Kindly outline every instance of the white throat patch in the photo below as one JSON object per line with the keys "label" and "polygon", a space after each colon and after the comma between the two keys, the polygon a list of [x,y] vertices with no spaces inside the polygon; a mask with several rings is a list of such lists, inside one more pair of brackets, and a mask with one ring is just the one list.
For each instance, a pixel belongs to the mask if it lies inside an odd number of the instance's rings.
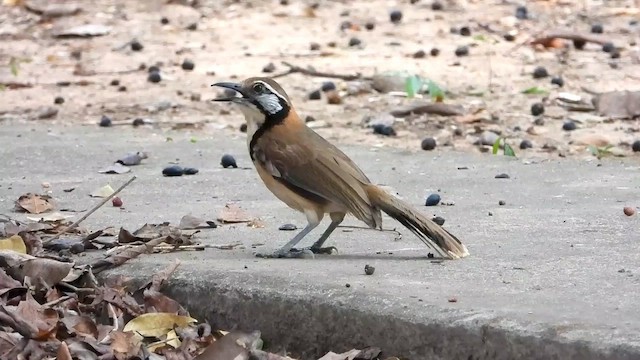
{"label": "white throat patch", "polygon": [[257,101],[261,104],[265,111],[271,114],[275,114],[282,110],[283,107],[280,103],[280,99],[277,95],[271,94],[263,94],[256,97]]}

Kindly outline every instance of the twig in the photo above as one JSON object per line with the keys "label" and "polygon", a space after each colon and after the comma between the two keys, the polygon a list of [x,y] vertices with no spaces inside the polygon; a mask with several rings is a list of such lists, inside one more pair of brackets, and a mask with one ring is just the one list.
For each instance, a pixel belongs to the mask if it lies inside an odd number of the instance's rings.
{"label": "twig", "polygon": [[59,237],[67,232],[72,229],[76,227],[89,216],[96,211],[116,195],[120,192],[127,186],[133,182],[137,177],[134,175],[125,183],[112,193],[112,194],[105,198],[98,204],[93,208],[86,213],[79,219],[73,223],[69,226],[65,228],[53,237],[43,241],[43,243],[46,243],[59,238]]}
{"label": "twig", "polygon": [[365,77],[358,73],[354,75],[344,74],[329,73],[325,72],[321,72],[311,69],[302,68],[302,67],[291,64],[287,62],[282,63],[290,69],[282,73],[272,76],[272,78],[276,78],[281,77],[295,73],[298,73],[309,76],[331,78],[335,78],[347,81],[360,79],[363,80],[371,80],[371,77]]}
{"label": "twig", "polygon": [[41,306],[48,308],[49,308],[65,301],[66,301],[73,298],[72,297],[68,295],[66,295],[57,299],[46,303]]}
{"label": "twig", "polygon": [[592,34],[582,33],[569,30],[559,30],[547,33],[542,37],[538,37],[534,38],[531,42],[532,45],[539,44],[543,45],[548,43],[553,39],[557,38],[575,41],[591,42],[596,44],[603,45],[611,41],[607,38],[600,36]]}

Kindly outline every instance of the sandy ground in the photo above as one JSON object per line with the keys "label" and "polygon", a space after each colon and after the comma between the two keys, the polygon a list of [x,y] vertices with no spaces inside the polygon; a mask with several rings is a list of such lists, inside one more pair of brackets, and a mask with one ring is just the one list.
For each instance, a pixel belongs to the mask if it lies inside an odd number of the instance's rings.
{"label": "sandy ground", "polygon": [[[118,123],[143,118],[160,125],[158,129],[181,127],[199,137],[218,131],[236,132],[244,120],[236,110],[209,101],[220,94],[209,86],[214,82],[285,72],[283,61],[325,72],[370,76],[390,72],[416,74],[434,81],[448,92],[444,102],[463,106],[466,112],[476,112],[474,118],[421,115],[395,120],[396,137],[377,136],[362,124],[365,117],[383,118],[389,110],[416,100],[374,92],[343,97],[342,105],[329,105],[325,97],[314,102],[307,95],[328,79],[294,74],[279,78],[302,116],[313,115],[320,134],[339,142],[399,147],[420,152],[420,140],[431,135],[443,147],[466,151],[488,151],[474,144],[483,131],[491,130],[507,138],[519,156],[592,156],[585,148],[587,144],[614,145],[618,154],[632,155],[630,144],[640,137],[640,121],[628,119],[612,121],[588,112],[567,111],[554,100],[562,92],[569,92],[590,101],[589,91],[640,90],[640,69],[637,44],[640,32],[638,8],[630,1],[526,1],[529,19],[521,20],[514,17],[518,4],[507,1],[444,2],[442,11],[433,11],[431,1],[321,1],[312,9],[309,2],[291,0],[287,6],[278,1],[198,1],[195,6],[159,1],[77,1],[81,10],[77,14],[52,18],[21,6],[0,6],[0,64],[0,83],[4,84],[0,104],[0,121],[95,125],[104,114]],[[588,44],[581,52],[572,48],[546,49],[529,46],[526,42],[551,28],[571,29],[588,35],[594,23],[603,24],[604,35],[620,48],[620,58],[613,59],[596,44]],[[55,38],[56,31],[85,23],[108,26],[108,35],[83,38]],[[147,66],[159,65],[163,81],[155,83],[147,82]],[[536,122],[529,109],[534,102],[546,103],[546,113]],[[535,66],[544,66],[551,76],[535,80],[531,74]],[[578,130],[568,132],[561,129],[567,119],[578,120]],[[528,95],[521,91],[536,85],[549,93]],[[468,44],[470,56],[456,57],[455,48]],[[403,11],[400,24],[390,22],[389,11]],[[551,77],[561,75],[566,85],[561,89],[550,83]],[[523,138],[532,141],[533,149],[522,151],[517,148]],[[185,58],[194,61],[195,69],[187,72],[180,67]],[[335,80],[340,90],[363,83]],[[471,37],[450,32],[468,25]],[[134,52],[129,43],[136,38],[144,48]],[[275,72],[266,74],[262,70],[269,62],[275,64]],[[351,38],[361,39],[361,46],[348,46]],[[515,41],[504,40],[506,32],[515,33]],[[412,57],[419,49],[427,52],[424,58]],[[350,21],[353,27],[341,31],[341,23]],[[363,25],[372,21],[376,27],[368,32]],[[439,56],[430,56],[432,47],[441,50]],[[54,98],[63,97],[65,103],[54,105]],[[319,43],[319,50],[310,50],[311,43]],[[50,4],[71,4],[61,0]],[[27,8],[39,8],[32,1]]]}

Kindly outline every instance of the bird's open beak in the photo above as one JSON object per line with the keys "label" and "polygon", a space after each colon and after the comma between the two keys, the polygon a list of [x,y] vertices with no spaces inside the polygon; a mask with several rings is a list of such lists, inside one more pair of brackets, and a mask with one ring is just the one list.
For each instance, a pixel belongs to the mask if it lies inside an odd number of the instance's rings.
{"label": "bird's open beak", "polygon": [[241,101],[241,99],[246,99],[246,96],[243,91],[241,85],[237,83],[225,82],[220,82],[210,85],[213,86],[221,87],[223,88],[233,90],[235,91],[243,97],[227,97],[217,98],[212,101],[229,101],[234,102]]}

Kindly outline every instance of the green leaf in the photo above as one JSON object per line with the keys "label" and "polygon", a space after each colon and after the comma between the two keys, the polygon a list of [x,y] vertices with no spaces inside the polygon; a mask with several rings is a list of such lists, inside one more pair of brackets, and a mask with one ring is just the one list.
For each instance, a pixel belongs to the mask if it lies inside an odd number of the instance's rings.
{"label": "green leaf", "polygon": [[494,142],[492,150],[492,152],[495,156],[498,153],[500,142],[503,139],[499,138]]}
{"label": "green leaf", "polygon": [[405,90],[409,98],[411,98],[415,96],[420,90],[422,86],[422,82],[418,76],[413,75],[408,77],[407,76],[405,83]]}
{"label": "green leaf", "polygon": [[18,76],[19,68],[19,61],[17,58],[13,57],[11,57],[9,63],[10,70],[13,76]]}
{"label": "green leaf", "polygon": [[516,156],[514,151],[512,147],[505,142],[504,147],[504,155],[506,156],[510,156],[514,157]]}
{"label": "green leaf", "polygon": [[487,40],[485,36],[481,34],[478,34],[473,36],[473,39],[479,41],[485,41]]}
{"label": "green leaf", "polygon": [[522,91],[523,94],[547,94],[548,92],[548,91],[542,88],[540,88],[536,86],[529,88]]}
{"label": "green leaf", "polygon": [[427,85],[428,87],[428,91],[432,99],[436,102],[442,102],[445,97],[445,94],[443,90],[434,82],[430,80],[429,81]]}

